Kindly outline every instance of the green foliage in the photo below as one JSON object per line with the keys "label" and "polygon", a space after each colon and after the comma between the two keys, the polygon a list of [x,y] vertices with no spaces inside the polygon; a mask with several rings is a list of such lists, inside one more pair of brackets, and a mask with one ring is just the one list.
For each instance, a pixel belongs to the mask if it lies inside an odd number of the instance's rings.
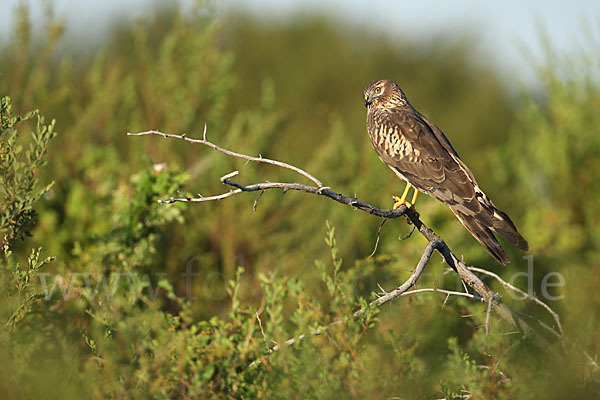
{"label": "green foliage", "polygon": [[[6,256],[9,252],[11,245],[16,241],[30,235],[30,230],[36,216],[32,206],[49,190],[52,184],[46,186],[41,189],[37,187],[38,180],[36,171],[43,165],[48,143],[55,135],[54,128],[55,123],[54,119],[49,125],[44,125],[44,118],[40,116],[37,110],[28,113],[22,117],[12,115],[12,109],[9,97],[3,97],[0,101],[0,194],[2,201],[2,206],[0,218],[0,232],[3,236],[0,246]],[[30,133],[31,139],[25,151],[23,145],[19,140],[19,133],[17,126],[34,117],[36,118],[36,129]]]}
{"label": "green foliage", "polygon": [[[8,389],[9,381],[22,381],[31,372],[42,378],[40,387],[18,386],[8,392],[18,397],[41,395],[56,376],[43,363],[39,370],[30,370],[35,354],[43,349],[50,355],[48,361],[59,362],[60,380],[79,375],[80,383],[58,387],[68,397],[77,397],[83,393],[112,397],[124,396],[161,398],[184,397],[219,398],[223,396],[239,398],[265,397],[267,387],[276,387],[290,368],[299,368],[307,358],[301,347],[293,355],[270,361],[265,355],[274,342],[283,342],[290,334],[283,303],[290,298],[310,306],[298,307],[289,319],[299,333],[318,325],[325,326],[349,314],[359,305],[364,306],[366,300],[353,297],[351,289],[356,283],[356,274],[341,274],[333,228],[328,225],[327,241],[333,261],[332,274],[323,271],[324,282],[331,287],[331,311],[325,313],[317,301],[306,297],[301,281],[279,278],[274,274],[260,276],[264,296],[259,310],[240,302],[241,275],[244,269],[239,268],[228,289],[232,304],[227,317],[194,322],[189,301],[176,295],[169,281],[163,278],[154,283],[141,273],[156,253],[157,237],[162,234],[162,227],[173,220],[183,223],[180,206],[166,207],[156,203],[160,193],[178,190],[187,177],[158,168],[149,168],[132,177],[132,194],[120,204],[114,229],[94,238],[93,242],[75,251],[75,256],[87,264],[86,269],[68,276],[55,275],[50,285],[45,275],[35,283],[35,289],[44,291],[29,294],[7,320],[8,335],[3,334],[0,344],[6,355],[3,388]],[[374,310],[369,310],[357,322],[350,318],[340,327],[332,327],[329,332],[336,332],[330,338],[340,350],[325,357],[333,364],[331,372],[341,377],[336,387],[343,385],[343,376],[358,377],[352,358],[361,348],[360,339],[374,320]],[[28,289],[33,278],[39,278],[39,269],[51,260],[39,260],[40,249],[34,251],[25,270],[15,269],[13,275],[15,294],[11,289],[5,302],[10,304]],[[38,306],[38,313],[24,328],[15,329],[37,299],[45,299]],[[73,338],[77,344],[69,352],[70,358],[54,358]],[[41,329],[52,332],[51,338],[38,339]],[[14,356],[23,348],[28,350],[19,357]],[[37,341],[27,341],[33,335]],[[163,311],[167,305],[172,311]]]}
{"label": "green foliage", "polygon": [[[2,251],[0,268],[2,275],[0,281],[4,297],[1,301],[4,305],[2,315],[3,323],[10,329],[15,328],[32,309],[33,303],[44,296],[30,287],[42,267],[52,261],[52,257],[40,259],[41,248],[33,249],[25,265],[20,265],[14,258],[11,250],[17,241],[31,235],[30,231],[36,220],[36,213],[33,206],[50,188],[52,184],[39,188],[38,181],[38,169],[44,165],[48,143],[55,135],[54,128],[55,120],[48,125],[44,125],[44,119],[37,110],[28,113],[22,117],[13,115],[9,96],[0,99],[0,196],[1,200],[0,232],[3,236],[0,245]],[[18,127],[35,117],[35,128],[30,134],[30,140],[20,140]]]}
{"label": "green foliage", "polygon": [[[506,196],[519,205],[523,230],[531,232],[530,242],[537,279],[550,272],[562,274],[566,284],[550,291],[551,295],[561,297],[553,305],[558,311],[562,311],[566,334],[585,348],[598,352],[600,342],[593,332],[600,316],[600,297],[595,289],[600,277],[599,261],[597,255],[600,250],[600,203],[596,200],[600,194],[600,115],[597,108],[600,103],[600,86],[596,73],[600,60],[596,54],[576,54],[561,56],[548,54],[548,65],[540,69],[546,93],[543,103],[530,96],[525,96],[523,111],[506,147],[497,153],[496,161],[496,178],[501,185],[510,188]],[[585,366],[580,373],[586,377],[584,389],[598,388],[597,367],[578,356],[572,360]],[[556,383],[563,392],[568,384],[562,380]]]}
{"label": "green foliage", "polygon": [[[12,113],[8,98],[2,99],[2,128],[0,132],[2,267],[0,271],[0,390],[6,398],[37,398],[56,393],[61,398],[475,398],[589,398],[599,393],[598,371],[584,356],[585,349],[594,359],[600,345],[595,333],[600,307],[597,285],[598,214],[598,87],[589,76],[567,82],[547,70],[543,102],[528,97],[519,113],[493,71],[474,64],[470,38],[426,44],[391,42],[370,32],[355,32],[319,18],[305,18],[286,24],[267,24],[241,16],[218,18],[201,2],[185,15],[176,7],[158,12],[148,20],[114,27],[111,36],[85,54],[68,47],[56,50],[65,26],[49,17],[42,42],[33,40],[27,9],[22,6],[11,43],[0,49],[0,92],[10,94],[15,110],[41,109],[58,119],[59,137],[36,111],[20,117]],[[236,169],[241,183],[300,180],[291,171],[230,159],[209,149],[154,137],[131,138],[124,133],[153,129],[199,137],[206,121],[209,139],[232,150],[284,160],[308,170],[334,189],[384,207],[400,186],[369,148],[360,93],[368,82],[384,76],[399,81],[415,104],[444,129],[489,195],[511,216],[532,245],[535,269],[531,282],[536,293],[547,272],[561,272],[566,284],[550,291],[565,298],[550,305],[562,311],[564,328],[575,347],[559,362],[533,347],[492,315],[486,335],[486,305],[435,293],[407,296],[379,310],[367,307],[381,287],[389,290],[408,277],[426,243],[417,235],[399,242],[412,229],[399,220],[383,226],[378,251],[370,258],[380,221],[316,196],[294,193],[265,192],[252,213],[253,197],[239,195],[217,203],[164,205],[156,201],[181,192],[206,195],[228,191],[217,178]],[[419,208],[422,218],[468,261],[495,268],[489,257],[441,204],[422,198]],[[418,286],[463,290],[453,273],[446,274],[435,255]],[[551,325],[553,320],[533,307],[505,296],[506,303]],[[514,251],[512,268],[497,271],[508,279],[525,264]],[[31,129],[31,139],[16,132]]]}
{"label": "green foliage", "polygon": [[597,201],[586,201],[600,194],[600,183],[597,178],[600,173],[600,128],[598,124],[598,103],[600,99],[600,87],[589,77],[579,75],[577,79],[561,80],[552,75],[546,75],[548,97],[545,104],[540,104],[528,97],[518,126],[514,130],[513,139],[500,155],[504,167],[498,171],[499,178],[516,188],[513,199],[535,209],[527,216],[526,224],[540,234],[533,237],[532,244],[540,256],[546,256],[551,251],[552,257],[562,260],[575,257],[581,262],[594,263],[598,249],[598,218],[600,207]]}

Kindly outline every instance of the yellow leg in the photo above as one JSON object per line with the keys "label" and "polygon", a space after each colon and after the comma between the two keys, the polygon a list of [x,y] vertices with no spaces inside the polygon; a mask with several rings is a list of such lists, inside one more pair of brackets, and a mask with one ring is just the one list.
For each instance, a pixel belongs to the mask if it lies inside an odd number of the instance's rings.
{"label": "yellow leg", "polygon": [[417,197],[419,193],[420,192],[416,189],[415,189],[411,203],[414,206],[416,202]]}
{"label": "yellow leg", "polygon": [[394,210],[398,208],[406,202],[406,198],[411,187],[409,183],[408,182],[403,193],[401,197],[395,196],[393,196],[394,203],[393,208]]}
{"label": "yellow leg", "polygon": [[406,201],[406,198],[410,189],[411,185],[407,183],[406,187],[401,197],[395,196],[393,196],[393,200],[395,201],[393,208],[394,210],[400,207],[401,205],[406,204],[409,208],[415,204],[419,192],[416,188],[415,190],[411,202]]}

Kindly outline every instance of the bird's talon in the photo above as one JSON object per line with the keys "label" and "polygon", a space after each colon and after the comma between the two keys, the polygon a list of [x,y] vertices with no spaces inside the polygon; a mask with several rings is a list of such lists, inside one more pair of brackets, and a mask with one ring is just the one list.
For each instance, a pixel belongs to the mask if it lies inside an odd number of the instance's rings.
{"label": "bird's talon", "polygon": [[409,202],[397,196],[393,196],[394,203],[392,209],[395,210],[399,208],[400,206],[405,205],[406,205],[407,208],[410,208],[414,205]]}
{"label": "bird's talon", "polygon": [[404,204],[406,204],[406,201],[397,196],[393,196],[394,203],[392,209],[395,210]]}

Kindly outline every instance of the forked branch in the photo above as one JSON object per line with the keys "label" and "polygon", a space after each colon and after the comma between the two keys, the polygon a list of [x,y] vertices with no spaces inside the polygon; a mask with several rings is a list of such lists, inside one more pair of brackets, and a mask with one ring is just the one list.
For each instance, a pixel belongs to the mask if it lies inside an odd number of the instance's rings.
{"label": "forked branch", "polygon": [[321,182],[309,173],[301,169],[286,163],[264,158],[260,155],[257,157],[250,156],[243,154],[234,152],[220,147],[206,139],[207,127],[205,123],[203,134],[203,139],[193,139],[186,136],[186,134],[179,135],[163,133],[155,130],[137,133],[126,133],[130,136],[155,135],[161,136],[165,138],[173,138],[187,141],[187,142],[204,145],[230,156],[256,162],[266,163],[284,168],[289,169],[299,174],[304,176],[316,184],[320,187],[323,186]]}
{"label": "forked branch", "polygon": [[[428,242],[419,262],[409,279],[392,291],[384,293],[370,304],[373,306],[380,306],[403,295],[420,293],[424,291],[441,292],[447,295],[459,295],[488,303],[488,313],[486,317],[486,332],[489,324],[489,312],[493,309],[501,318],[517,328],[525,337],[529,337],[546,350],[549,346],[549,342],[526,322],[519,313],[512,310],[503,303],[499,295],[492,291],[473,271],[484,273],[491,276],[489,272],[481,269],[470,269],[454,255],[446,243],[421,221],[417,212],[412,208],[408,208],[404,205],[395,210],[380,209],[360,200],[337,193],[325,186],[316,178],[304,170],[286,163],[260,157],[253,157],[231,151],[218,146],[206,139],[206,125],[202,139],[192,139],[184,135],[167,134],[157,131],[150,131],[138,133],[127,133],[132,136],[153,135],[182,140],[192,143],[204,145],[227,155],[251,161],[267,163],[294,171],[310,180],[318,186],[313,186],[297,183],[281,183],[267,182],[243,185],[229,179],[238,173],[229,174],[221,178],[222,182],[232,187],[230,191],[222,194],[206,197],[190,197],[183,195],[179,197],[171,197],[167,200],[161,200],[162,203],[187,202],[202,202],[218,200],[246,192],[263,191],[273,189],[292,190],[324,196],[343,204],[379,217],[389,219],[403,216],[415,226]],[[421,289],[409,291],[416,284],[435,249],[439,252],[444,260],[477,295],[433,289]],[[337,321],[327,326],[286,341],[289,345],[306,336],[319,335],[333,325],[341,323]],[[555,312],[551,311],[557,325],[559,339],[562,338],[562,328]],[[367,310],[362,309],[353,313],[356,319]],[[538,300],[547,310],[552,309]],[[276,346],[270,351],[276,351],[280,346]],[[496,274],[495,278],[500,279]]]}

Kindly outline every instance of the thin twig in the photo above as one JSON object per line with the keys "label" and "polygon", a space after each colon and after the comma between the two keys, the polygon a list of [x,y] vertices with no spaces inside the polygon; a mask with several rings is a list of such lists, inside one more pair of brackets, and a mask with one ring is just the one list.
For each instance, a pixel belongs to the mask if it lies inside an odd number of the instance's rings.
{"label": "thin twig", "polygon": [[420,289],[416,289],[408,291],[403,293],[402,296],[426,292],[434,292],[446,294],[446,297],[444,301],[444,305],[446,303],[448,298],[453,295],[461,297],[466,297],[478,301],[483,302],[485,301],[482,297],[468,293],[455,291],[451,291],[442,289],[434,288],[422,288]]}
{"label": "thin twig", "polygon": [[[442,244],[438,242],[430,242],[426,247],[417,266],[408,279],[401,285],[392,291],[386,293],[370,303],[368,307],[379,307],[401,296],[416,283],[436,248]],[[343,323],[343,320],[338,320],[310,332],[299,335],[298,337],[289,339],[284,342],[285,345],[291,345],[307,337],[317,336],[322,334],[332,327]],[[358,318],[368,310],[363,308],[356,311],[353,315],[354,319]],[[279,344],[270,349],[269,353],[275,352],[279,350],[280,346]]]}
{"label": "thin twig", "polygon": [[258,203],[260,199],[265,192],[264,190],[260,192],[260,193],[255,200],[253,204],[253,211],[256,212],[257,210]]}
{"label": "thin twig", "polygon": [[489,334],[489,329],[490,315],[492,304],[491,298],[488,302],[487,311],[486,310],[485,328],[486,336],[490,335]]}
{"label": "thin twig", "polygon": [[307,172],[299,168],[286,163],[261,157],[263,156],[255,157],[249,156],[220,147],[206,139],[206,124],[203,134],[203,139],[193,139],[188,137],[184,134],[180,135],[164,133],[159,131],[153,130],[136,133],[127,133],[127,135],[132,136],[157,135],[166,138],[173,138],[186,141],[192,143],[201,144],[212,148],[215,150],[230,156],[256,162],[260,162],[278,166],[284,168],[289,169],[299,174],[304,176],[322,188],[323,184],[319,180]]}
{"label": "thin twig", "polygon": [[[409,278],[401,285],[390,292],[386,293],[370,303],[370,306],[380,306],[399,297],[409,289],[414,286],[421,275],[425,267],[429,261],[435,249],[439,249],[442,245],[442,241],[436,241],[432,242],[429,242],[425,248],[419,261],[416,267]],[[362,309],[354,313],[354,317],[357,318],[366,311]]]}
{"label": "thin twig", "polygon": [[404,236],[400,235],[398,238],[399,241],[403,241],[409,239],[415,231],[416,227],[413,226],[412,230],[408,234]]}
{"label": "thin twig", "polygon": [[386,218],[385,217],[379,226],[377,233],[377,236],[373,251],[372,252],[367,258],[367,259],[373,257],[377,250],[380,239],[380,235],[383,225],[389,220]]}
{"label": "thin twig", "polygon": [[238,175],[239,173],[239,171],[235,170],[237,171],[234,171],[221,177],[220,180],[222,182],[223,182],[228,179]]}
{"label": "thin twig", "polygon": [[490,271],[481,268],[475,267],[469,267],[470,270],[476,272],[489,276],[497,280],[505,289],[509,289],[517,293],[534,302],[544,308],[549,313],[550,313],[554,320],[560,333],[561,338],[564,335],[559,315],[550,307],[545,303],[540,300],[536,297],[531,295],[526,292],[502,279],[499,275]]}
{"label": "thin twig", "polygon": [[[403,291],[403,290],[399,288],[391,292],[385,292],[385,294],[394,294],[387,297],[383,301],[377,304],[377,300],[370,303],[370,306],[380,306],[399,297],[427,292],[436,292],[446,294],[449,296],[453,295],[462,297],[466,297],[476,301],[484,302],[485,301],[482,297],[468,293],[447,290],[434,288],[426,288]],[[344,322],[341,320],[337,320],[327,325],[319,328],[310,332],[302,334],[297,337],[286,340],[283,344],[287,345],[291,345],[307,337],[318,336],[324,333],[333,326],[341,325]],[[354,313],[354,317],[357,318],[367,310],[361,309]],[[281,348],[279,344],[270,349],[268,352],[270,353],[278,351]],[[416,269],[408,280],[412,280],[415,274],[421,274]],[[406,288],[404,284],[402,288]]]}

